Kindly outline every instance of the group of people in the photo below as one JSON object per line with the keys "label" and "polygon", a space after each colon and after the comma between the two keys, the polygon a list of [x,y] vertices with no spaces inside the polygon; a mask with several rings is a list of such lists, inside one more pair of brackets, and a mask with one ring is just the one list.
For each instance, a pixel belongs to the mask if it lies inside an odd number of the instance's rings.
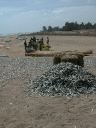
{"label": "group of people", "polygon": [[[26,40],[24,42],[25,51],[28,52],[30,52],[36,50],[34,51],[38,50],[42,51],[42,49],[44,45],[44,41],[43,37],[40,39],[36,39],[35,35],[34,37],[31,38],[28,44]],[[49,46],[49,37],[47,37],[46,41],[46,45]]]}

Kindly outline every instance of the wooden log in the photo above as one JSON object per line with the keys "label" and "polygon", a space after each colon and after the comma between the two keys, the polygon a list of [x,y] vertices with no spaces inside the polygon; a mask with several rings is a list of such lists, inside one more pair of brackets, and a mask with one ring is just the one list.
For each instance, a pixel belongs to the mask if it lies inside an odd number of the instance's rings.
{"label": "wooden log", "polygon": [[93,54],[93,51],[91,50],[86,50],[88,51],[84,51],[83,53],[86,57],[87,56],[91,54]]}

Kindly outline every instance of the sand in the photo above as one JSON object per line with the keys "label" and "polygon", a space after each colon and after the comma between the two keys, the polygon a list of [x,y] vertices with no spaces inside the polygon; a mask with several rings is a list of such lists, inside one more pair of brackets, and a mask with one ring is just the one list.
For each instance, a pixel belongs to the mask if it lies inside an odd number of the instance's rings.
{"label": "sand", "polygon": [[[70,98],[72,97],[48,97],[34,96],[30,97],[26,96],[26,95],[24,91],[24,83],[22,80],[16,79],[14,80],[10,80],[10,82],[4,87],[0,88],[0,128],[96,128],[96,95],[93,95],[76,97]],[[82,51],[92,49],[94,54],[91,56],[95,57],[96,53],[96,37],[92,37],[68,36],[49,36],[51,48],[51,50],[59,51],[76,50]],[[7,55],[11,57],[25,56],[23,43],[25,42],[21,40],[17,40],[15,36],[10,36],[12,37],[1,37],[0,40],[0,45],[4,45],[4,47],[0,47],[0,55]],[[7,41],[5,40],[9,41],[11,42],[5,42]],[[46,39],[46,36],[43,38]],[[96,74],[96,72],[93,73]]]}
{"label": "sand", "polygon": [[[94,54],[96,53],[96,37],[80,36],[49,36],[51,48],[51,50],[56,51],[63,51],[74,50],[72,51],[77,50],[82,51],[89,50],[89,49],[93,50]],[[0,51],[0,53],[3,53],[8,55],[12,57],[21,56],[25,56],[24,49],[24,42],[25,41],[16,39],[16,36],[10,37],[11,36],[7,37],[3,37],[5,38],[1,37],[0,40],[0,45],[1,45],[5,45],[3,47],[1,46]],[[46,37],[48,36],[43,36],[44,38],[45,43],[46,41]],[[41,38],[42,36],[37,36],[37,38]],[[27,42],[29,41],[30,37],[28,37]],[[11,42],[6,42],[6,41],[10,41]]]}

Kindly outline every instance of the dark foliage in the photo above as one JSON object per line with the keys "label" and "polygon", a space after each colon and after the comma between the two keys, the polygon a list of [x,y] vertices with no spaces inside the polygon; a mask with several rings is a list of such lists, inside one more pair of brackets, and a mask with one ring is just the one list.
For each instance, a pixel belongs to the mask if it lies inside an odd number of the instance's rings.
{"label": "dark foliage", "polygon": [[79,24],[80,23],[74,22],[66,22],[65,25],[60,28],[59,26],[51,27],[53,26],[47,26],[49,27],[43,26],[42,29],[43,32],[48,32],[61,31],[71,31],[76,30],[89,29],[96,29],[96,23],[94,24],[93,24],[89,22],[85,24],[83,22]]}

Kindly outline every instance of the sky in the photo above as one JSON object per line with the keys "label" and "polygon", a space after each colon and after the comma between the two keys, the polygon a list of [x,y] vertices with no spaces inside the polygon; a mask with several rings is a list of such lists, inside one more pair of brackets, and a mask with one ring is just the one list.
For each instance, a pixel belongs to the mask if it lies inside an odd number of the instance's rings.
{"label": "sky", "polygon": [[96,0],[0,0],[0,34],[20,33],[23,32],[23,33],[28,32],[33,32],[40,31],[42,28],[42,26],[64,26],[65,22],[74,22],[76,21],[80,23],[82,22],[87,23],[87,22],[96,23]]}

